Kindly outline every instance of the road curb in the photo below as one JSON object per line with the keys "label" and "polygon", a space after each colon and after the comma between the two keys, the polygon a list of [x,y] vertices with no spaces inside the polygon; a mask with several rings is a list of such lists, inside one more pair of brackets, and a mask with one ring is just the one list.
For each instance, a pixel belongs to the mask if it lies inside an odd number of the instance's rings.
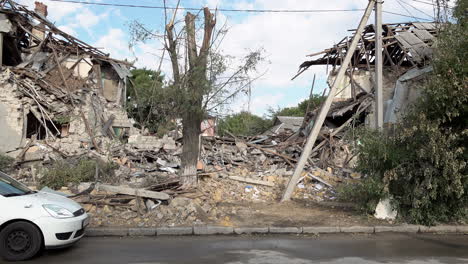
{"label": "road curb", "polygon": [[417,225],[402,225],[398,226],[375,226],[375,233],[389,232],[402,233],[416,233],[420,232],[420,230],[421,226]]}
{"label": "road curb", "polygon": [[104,228],[90,228],[86,229],[86,236],[91,237],[114,236],[128,236],[129,234],[129,228],[114,227],[110,228],[106,227]]}
{"label": "road curb", "polygon": [[340,227],[340,231],[343,233],[365,233],[367,234],[374,233],[375,229],[375,227],[373,226],[351,226],[347,227]]}
{"label": "road curb", "polygon": [[269,233],[272,234],[301,234],[302,232],[302,227],[269,227]]}
{"label": "road curb", "polygon": [[195,226],[193,227],[194,233],[194,235],[230,235],[234,234],[234,229],[233,227],[213,226]]}
{"label": "road curb", "polygon": [[430,227],[415,225],[397,225],[395,226],[346,226],[348,227],[330,226],[288,227],[242,227],[208,226],[167,227],[153,228],[155,227],[146,228],[106,227],[96,228],[88,228],[86,231],[86,237],[99,237],[118,236],[122,237],[129,236],[188,236],[195,235],[199,236],[214,235],[232,235],[255,234],[270,234],[274,235],[285,234],[332,234],[345,233],[364,234],[389,233],[421,233],[444,234],[468,234],[468,225],[443,225]]}

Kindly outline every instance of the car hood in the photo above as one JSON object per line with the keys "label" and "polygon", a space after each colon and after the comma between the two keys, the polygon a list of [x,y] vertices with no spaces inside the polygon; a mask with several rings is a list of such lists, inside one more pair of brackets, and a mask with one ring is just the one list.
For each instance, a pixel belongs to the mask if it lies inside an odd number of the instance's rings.
{"label": "car hood", "polygon": [[26,203],[34,204],[38,206],[41,206],[47,204],[51,204],[60,206],[68,210],[73,213],[74,212],[82,208],[81,207],[80,205],[74,201],[68,198],[55,194],[48,193],[44,192],[38,192],[33,194],[15,197],[16,198],[20,200],[22,200]]}

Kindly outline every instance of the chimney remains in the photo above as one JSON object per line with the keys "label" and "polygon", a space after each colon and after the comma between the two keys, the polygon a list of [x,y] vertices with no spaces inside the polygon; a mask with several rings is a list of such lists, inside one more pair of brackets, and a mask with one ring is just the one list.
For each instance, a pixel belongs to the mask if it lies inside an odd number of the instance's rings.
{"label": "chimney remains", "polygon": [[41,2],[37,2],[36,0],[35,5],[35,12],[45,17],[47,17],[48,14],[47,9],[47,5],[46,5]]}
{"label": "chimney remains", "polygon": [[[45,37],[45,25],[41,23],[33,28],[32,32],[34,36],[36,36],[38,39],[43,40]],[[35,8],[34,11],[38,14],[46,18],[48,13],[47,10],[47,5],[46,5],[41,2],[37,2],[36,0],[35,4]],[[34,44],[32,43],[31,43],[32,45]]]}

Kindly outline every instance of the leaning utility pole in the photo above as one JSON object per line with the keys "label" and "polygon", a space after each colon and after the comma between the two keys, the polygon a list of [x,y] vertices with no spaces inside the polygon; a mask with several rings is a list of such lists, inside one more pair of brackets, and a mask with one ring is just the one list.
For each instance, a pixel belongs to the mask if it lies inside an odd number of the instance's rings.
{"label": "leaning utility pole", "polygon": [[376,128],[380,130],[383,128],[383,74],[382,70],[383,66],[382,53],[382,6],[383,0],[376,0],[375,9],[375,112]]}
{"label": "leaning utility pole", "polygon": [[291,197],[298,180],[301,175],[306,162],[311,153],[313,147],[319,134],[336,92],[344,76],[362,34],[362,32],[366,24],[374,6],[377,0],[369,0],[369,3],[361,20],[348,50],[346,56],[330,89],[329,95],[322,106],[320,112],[314,121],[314,125],[310,133],[303,151],[292,176],[289,182],[286,190],[281,201],[288,201]]}

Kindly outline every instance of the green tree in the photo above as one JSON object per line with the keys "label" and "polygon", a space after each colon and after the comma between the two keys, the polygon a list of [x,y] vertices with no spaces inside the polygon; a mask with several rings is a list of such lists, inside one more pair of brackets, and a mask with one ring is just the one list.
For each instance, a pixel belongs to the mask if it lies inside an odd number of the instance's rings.
{"label": "green tree", "polygon": [[173,92],[171,88],[163,85],[164,76],[156,71],[143,68],[132,70],[132,77],[130,83],[130,87],[127,91],[127,110],[130,116],[136,120],[138,126],[142,129],[148,129],[150,133],[155,133],[167,126],[171,118],[173,118],[170,103],[166,100],[171,97]]}
{"label": "green tree", "polygon": [[251,73],[256,71],[257,63],[263,59],[261,51],[250,52],[247,56],[234,62],[229,56],[224,55],[219,52],[223,36],[227,31],[225,27],[216,28],[216,17],[207,7],[200,11],[204,18],[202,22],[198,19],[202,15],[195,15],[189,12],[186,13],[183,25],[175,20],[177,9],[173,12],[171,20],[165,12],[165,25],[164,34],[158,34],[137,22],[131,24],[132,42],[143,41],[153,38],[159,39],[165,45],[161,61],[166,53],[171,63],[172,77],[168,82],[175,94],[170,101],[171,111],[182,118],[183,132],[183,151],[181,157],[181,168],[180,172],[182,188],[191,188],[197,185],[197,165],[199,154],[201,122],[211,111],[229,102],[240,93],[250,94],[250,85],[257,78],[251,78]]}
{"label": "green tree", "polygon": [[218,132],[221,136],[227,134],[226,132],[241,136],[252,136],[260,134],[266,131],[272,125],[271,120],[263,118],[245,111],[236,114],[230,115],[222,119],[218,123]]}
{"label": "green tree", "polygon": [[305,116],[308,107],[309,111],[311,111],[315,109],[321,105],[321,104],[325,99],[326,98],[320,95],[312,95],[311,99],[306,99],[301,102],[296,106],[276,109],[271,108],[268,110],[270,118],[274,119],[278,116],[292,116],[301,117]]}

